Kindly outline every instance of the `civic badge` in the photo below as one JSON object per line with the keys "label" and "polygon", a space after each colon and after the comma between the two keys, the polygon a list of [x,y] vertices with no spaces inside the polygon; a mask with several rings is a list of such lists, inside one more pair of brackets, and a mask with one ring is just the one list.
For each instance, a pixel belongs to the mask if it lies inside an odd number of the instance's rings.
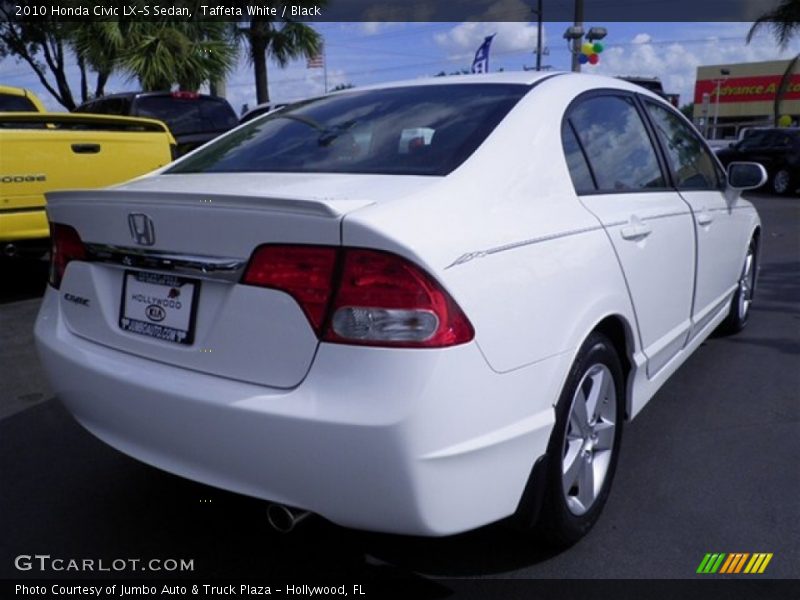
{"label": "civic badge", "polygon": [[132,213],[128,215],[128,221],[130,232],[134,242],[140,245],[151,246],[155,243],[155,238],[154,227],[152,219],[145,214],[137,213]]}

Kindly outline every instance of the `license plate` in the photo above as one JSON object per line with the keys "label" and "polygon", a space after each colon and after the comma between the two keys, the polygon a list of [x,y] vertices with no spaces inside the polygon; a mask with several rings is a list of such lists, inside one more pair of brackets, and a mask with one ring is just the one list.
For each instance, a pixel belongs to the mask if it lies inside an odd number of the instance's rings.
{"label": "license plate", "polygon": [[188,345],[193,343],[194,333],[194,318],[200,285],[199,281],[166,274],[126,271],[124,277],[119,325],[122,330],[175,343]]}

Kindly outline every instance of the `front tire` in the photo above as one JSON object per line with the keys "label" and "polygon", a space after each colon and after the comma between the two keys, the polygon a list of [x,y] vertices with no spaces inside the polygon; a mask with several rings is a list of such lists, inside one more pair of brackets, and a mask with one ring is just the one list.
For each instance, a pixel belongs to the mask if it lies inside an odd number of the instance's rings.
{"label": "front tire", "polygon": [[748,321],[755,287],[757,267],[757,247],[756,238],[751,238],[736,290],[731,301],[728,317],[723,322],[720,329],[727,334],[734,334],[743,330]]}
{"label": "front tire", "polygon": [[596,522],[608,497],[618,460],[625,410],[625,388],[620,360],[612,343],[605,335],[594,331],[584,342],[570,371],[556,407],[556,421],[548,447],[548,462],[545,494],[536,532],[555,548],[566,548],[581,539]]}
{"label": "front tire", "polygon": [[774,174],[772,180],[772,188],[773,192],[779,195],[783,195],[787,194],[791,191],[791,184],[792,176],[788,169],[781,169]]}

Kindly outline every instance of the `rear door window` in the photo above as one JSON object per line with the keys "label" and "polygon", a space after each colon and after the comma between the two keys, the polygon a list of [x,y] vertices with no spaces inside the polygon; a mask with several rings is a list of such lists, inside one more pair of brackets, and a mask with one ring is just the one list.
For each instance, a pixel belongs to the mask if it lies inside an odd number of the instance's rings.
{"label": "rear door window", "polygon": [[577,193],[594,191],[596,188],[594,181],[583,151],[580,146],[577,138],[570,124],[565,121],[562,131],[562,135],[563,147],[568,167],[573,184]]}
{"label": "rear door window", "polygon": [[572,108],[568,118],[586,154],[600,192],[642,191],[666,189],[666,180],[659,164],[656,152],[645,125],[637,109],[633,98],[628,96],[604,95],[585,99]]}

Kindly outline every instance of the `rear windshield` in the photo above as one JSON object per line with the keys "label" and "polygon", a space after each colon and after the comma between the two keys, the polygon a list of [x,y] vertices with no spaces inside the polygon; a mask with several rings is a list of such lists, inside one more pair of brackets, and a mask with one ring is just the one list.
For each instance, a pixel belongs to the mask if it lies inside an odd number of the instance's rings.
{"label": "rear windshield", "polygon": [[11,112],[38,112],[34,104],[27,98],[23,96],[0,94],[0,111]]}
{"label": "rear windshield", "polygon": [[225,172],[319,172],[436,175],[446,175],[467,159],[528,90],[530,86],[515,84],[451,84],[348,92],[291,105],[247,124],[238,130],[210,144],[193,156],[170,169],[167,173]]}
{"label": "rear windshield", "polygon": [[235,114],[227,102],[211,98],[200,97],[194,98],[186,98],[171,96],[145,96],[136,100],[136,116],[159,119],[165,122],[169,127],[174,136],[199,133],[208,133],[226,131],[237,125],[238,121]]}

